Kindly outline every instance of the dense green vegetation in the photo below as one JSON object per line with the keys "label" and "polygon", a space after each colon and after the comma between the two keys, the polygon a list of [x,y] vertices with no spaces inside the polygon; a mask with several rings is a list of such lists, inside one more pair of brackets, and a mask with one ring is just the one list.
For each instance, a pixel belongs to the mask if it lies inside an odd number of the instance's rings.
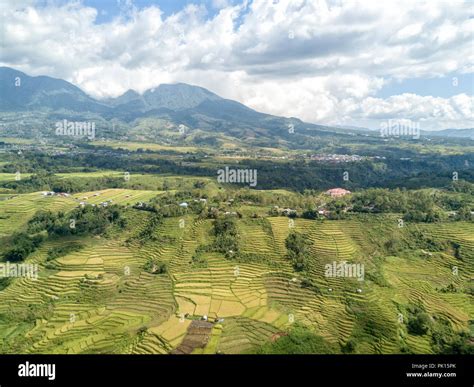
{"label": "dense green vegetation", "polygon": [[213,231],[215,238],[213,248],[218,252],[225,254],[225,257],[232,258],[239,253],[239,248],[237,239],[238,235],[235,219],[228,217],[222,217],[224,218],[219,218],[213,221]]}
{"label": "dense green vegetation", "polygon": [[9,245],[12,246],[3,256],[3,261],[17,262],[22,261],[30,254],[38,248],[43,241],[44,237],[40,235],[31,236],[23,232],[13,234],[9,242]]}
{"label": "dense green vegetation", "polygon": [[41,211],[35,214],[28,222],[28,228],[29,232],[36,233],[44,230],[50,235],[62,236],[71,235],[96,235],[104,233],[110,224],[116,223],[122,228],[126,225],[124,219],[120,217],[121,210],[118,205],[104,207],[98,206],[94,207],[90,206],[75,209],[68,213],[60,212],[56,214],[50,211]]}
{"label": "dense green vegetation", "polygon": [[288,258],[292,261],[293,266],[296,271],[301,271],[307,268],[307,263],[309,252],[309,243],[302,234],[295,232],[290,233],[285,242],[286,247],[288,252],[287,254]]}
{"label": "dense green vegetation", "polygon": [[[458,181],[474,181],[474,172],[470,166],[474,164],[474,153],[460,154],[420,154],[414,149],[379,147],[375,153],[373,147],[368,145],[360,154],[366,153],[366,157],[379,157],[356,162],[348,162],[340,164],[322,163],[302,158],[296,155],[287,160],[272,161],[251,159],[235,162],[231,159],[225,164],[232,168],[258,169],[258,189],[277,189],[284,188],[302,192],[307,189],[326,189],[336,186],[343,186],[350,190],[373,187],[415,189],[432,187],[441,188],[450,186],[453,182],[453,173],[456,172]],[[181,174],[215,178],[217,169],[222,167],[221,158],[197,152],[177,155],[169,155],[165,152],[146,152],[78,144],[79,148],[50,157],[48,153],[34,150],[27,157],[14,153],[10,155],[8,163],[0,167],[0,173],[32,173],[31,177],[16,181],[1,182],[1,186],[21,192],[29,192],[43,190],[51,190],[59,192],[72,192],[89,191],[101,188],[119,188],[132,185],[134,189],[149,189],[151,185],[138,181],[127,183],[123,176],[126,171],[132,174],[156,173]],[[90,172],[102,170],[121,171],[121,175],[96,179],[59,179],[53,174],[71,172]],[[351,152],[351,149],[338,149],[342,153]],[[159,190],[166,190],[167,186],[161,185]]]}
{"label": "dense green vegetation", "polygon": [[327,342],[321,337],[301,326],[295,326],[288,333],[272,343],[268,343],[258,349],[256,353],[261,354],[311,354],[309,353],[318,354],[333,354],[339,352],[336,346]]}

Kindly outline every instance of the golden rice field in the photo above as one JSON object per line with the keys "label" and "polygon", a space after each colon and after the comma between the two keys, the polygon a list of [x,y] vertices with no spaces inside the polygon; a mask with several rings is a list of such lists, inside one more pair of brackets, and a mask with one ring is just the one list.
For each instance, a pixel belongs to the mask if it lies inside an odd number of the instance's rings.
{"label": "golden rice field", "polygon": [[[443,293],[438,290],[453,282],[462,287],[472,278],[474,257],[474,224],[460,222],[422,226],[433,238],[452,239],[465,248],[466,256],[463,262],[446,253],[437,252],[429,256],[385,256],[380,267],[383,284],[368,275],[363,283],[353,279],[324,277],[324,265],[336,261],[362,262],[367,274],[378,270],[375,261],[381,243],[395,233],[410,232],[409,227],[401,232],[390,218],[377,218],[369,225],[357,220],[318,221],[280,217],[252,218],[245,216],[237,221],[241,251],[254,258],[247,262],[236,261],[214,252],[204,252],[205,266],[194,265],[192,258],[199,246],[210,243],[212,222],[190,214],[179,218],[166,218],[154,232],[154,239],[142,242],[130,237],[138,234],[146,223],[146,212],[128,209],[128,230],[107,237],[50,239],[28,258],[28,262],[39,264],[39,279],[18,278],[0,293],[0,334],[3,352],[40,353],[169,353],[194,337],[189,331],[192,321],[206,316],[214,325],[202,345],[195,348],[193,353],[247,353],[267,342],[296,323],[306,326],[329,342],[342,345],[355,335],[359,337],[358,353],[400,353],[400,339],[415,353],[431,353],[428,338],[409,335],[397,319],[402,305],[419,302],[431,313],[442,315],[460,329],[466,328],[474,313],[474,305],[466,293]],[[94,205],[110,199],[114,204],[127,205],[149,200],[162,192],[121,189],[107,189],[64,197],[44,197],[39,193],[16,195],[0,202],[0,236],[6,236],[22,228],[37,210],[67,211],[77,206],[80,200]],[[286,256],[285,239],[293,229],[304,234],[310,245],[309,273],[318,291],[302,286],[300,274],[295,273]],[[79,240],[85,247],[46,264],[47,253],[52,247],[68,244]],[[165,274],[149,274],[143,267],[150,258],[166,263],[169,271]],[[361,315],[380,328],[375,335],[361,326]],[[452,265],[460,268],[457,276],[452,276]]]}

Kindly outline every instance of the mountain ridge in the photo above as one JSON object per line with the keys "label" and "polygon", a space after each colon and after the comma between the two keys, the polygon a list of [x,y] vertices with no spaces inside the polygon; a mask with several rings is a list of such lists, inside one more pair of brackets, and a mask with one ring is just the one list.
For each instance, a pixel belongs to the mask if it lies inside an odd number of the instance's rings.
{"label": "mountain ridge", "polygon": [[[202,87],[184,83],[162,84],[141,93],[131,89],[115,98],[97,99],[90,96],[78,87],[64,80],[47,76],[31,76],[9,67],[0,67],[0,113],[41,113],[46,119],[57,120],[62,118],[97,119],[106,121],[117,120],[129,126],[134,126],[141,121],[147,119],[159,120],[152,130],[151,136],[155,138],[167,128],[183,125],[188,128],[201,130],[213,135],[219,133],[233,137],[263,139],[266,145],[272,144],[277,145],[282,141],[289,141],[289,136],[293,136],[292,142],[300,135],[312,137],[332,135],[345,136],[363,135],[365,128],[329,126],[307,123],[297,118],[276,116],[254,110],[239,102],[224,98]],[[438,132],[425,132],[428,136],[473,137],[472,132],[453,132],[454,128]]]}
{"label": "mountain ridge", "polygon": [[[302,134],[309,130],[314,134],[316,130],[327,132],[331,128],[314,124],[306,123],[296,118],[279,117],[256,111],[236,101],[223,98],[204,88],[183,83],[163,84],[140,93],[130,89],[118,97],[101,100],[94,99],[79,88],[64,80],[48,77],[32,77],[20,71],[5,67],[0,67],[0,87],[8,92],[0,94],[0,112],[33,113],[41,113],[48,119],[55,120],[66,118],[81,120],[94,120],[99,119],[105,121],[117,120],[135,128],[142,120],[152,119],[156,121],[151,130],[150,136],[155,138],[169,127],[178,127],[182,125],[191,129],[198,129],[213,135],[218,133],[239,138],[265,139],[267,146],[270,142],[275,144],[297,131]],[[21,85],[15,84],[18,79]]]}

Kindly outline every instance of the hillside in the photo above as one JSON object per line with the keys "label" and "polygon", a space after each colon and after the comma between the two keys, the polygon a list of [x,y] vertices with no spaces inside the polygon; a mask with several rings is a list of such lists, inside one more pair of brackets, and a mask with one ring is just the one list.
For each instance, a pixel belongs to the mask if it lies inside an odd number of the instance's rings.
{"label": "hillside", "polygon": [[468,129],[446,129],[438,131],[432,131],[422,132],[429,136],[434,137],[458,138],[465,138],[474,139],[474,128],[470,128]]}
{"label": "hillside", "polygon": [[[420,308],[433,319],[433,332],[447,322],[456,333],[468,329],[474,312],[469,291],[469,279],[474,273],[474,228],[472,222],[409,223],[400,229],[397,213],[354,215],[341,220],[290,218],[269,214],[275,200],[296,201],[298,196],[288,191],[264,191],[250,199],[238,199],[238,192],[225,187],[228,197],[235,197],[237,201],[227,201],[212,180],[205,180],[204,188],[194,189],[196,180],[184,178],[180,183],[182,191],[163,192],[150,190],[110,189],[76,193],[68,197],[46,197],[39,192],[16,195],[0,200],[0,237],[7,238],[13,233],[33,227],[28,222],[41,210],[69,212],[74,210],[82,199],[88,206],[109,200],[120,207],[125,226],[113,225],[103,234],[50,237],[24,262],[39,265],[39,279],[23,278],[13,279],[0,293],[0,332],[2,353],[193,353],[246,353],[259,351],[297,327],[302,327],[322,338],[321,353],[348,351],[352,353],[432,353],[438,351],[429,334],[416,334],[410,331],[410,322]],[[220,208],[221,214],[235,212],[240,216],[220,215],[235,222],[240,256],[234,257],[213,250],[215,219],[205,215],[211,207]],[[192,207],[154,222],[152,212],[131,206],[139,202],[158,202],[163,209],[184,199],[193,204],[203,195],[208,196],[199,215]],[[288,257],[286,242],[289,234],[300,233],[309,244],[305,272],[295,271]],[[335,261],[359,262],[365,265],[365,280],[361,282],[354,278],[330,278],[325,275],[325,265]],[[72,245],[81,247],[51,259],[51,252]],[[75,178],[76,174],[62,174],[63,179]],[[164,272],[154,272],[163,265]]]}

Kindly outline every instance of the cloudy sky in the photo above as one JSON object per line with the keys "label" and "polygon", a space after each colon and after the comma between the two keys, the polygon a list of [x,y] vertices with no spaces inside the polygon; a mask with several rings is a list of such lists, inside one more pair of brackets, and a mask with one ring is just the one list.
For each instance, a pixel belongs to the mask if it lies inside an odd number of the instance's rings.
{"label": "cloudy sky", "polygon": [[68,1],[2,0],[0,65],[12,67],[32,75],[48,75],[72,82],[96,98],[118,96],[130,88],[142,92],[163,83],[183,82],[202,86],[226,98],[237,100],[259,111],[323,124],[377,128],[388,119],[413,120],[426,130],[473,127],[474,101],[474,1],[366,0],[362,1],[290,0],[212,0],[207,1],[189,0],[94,0]]}

